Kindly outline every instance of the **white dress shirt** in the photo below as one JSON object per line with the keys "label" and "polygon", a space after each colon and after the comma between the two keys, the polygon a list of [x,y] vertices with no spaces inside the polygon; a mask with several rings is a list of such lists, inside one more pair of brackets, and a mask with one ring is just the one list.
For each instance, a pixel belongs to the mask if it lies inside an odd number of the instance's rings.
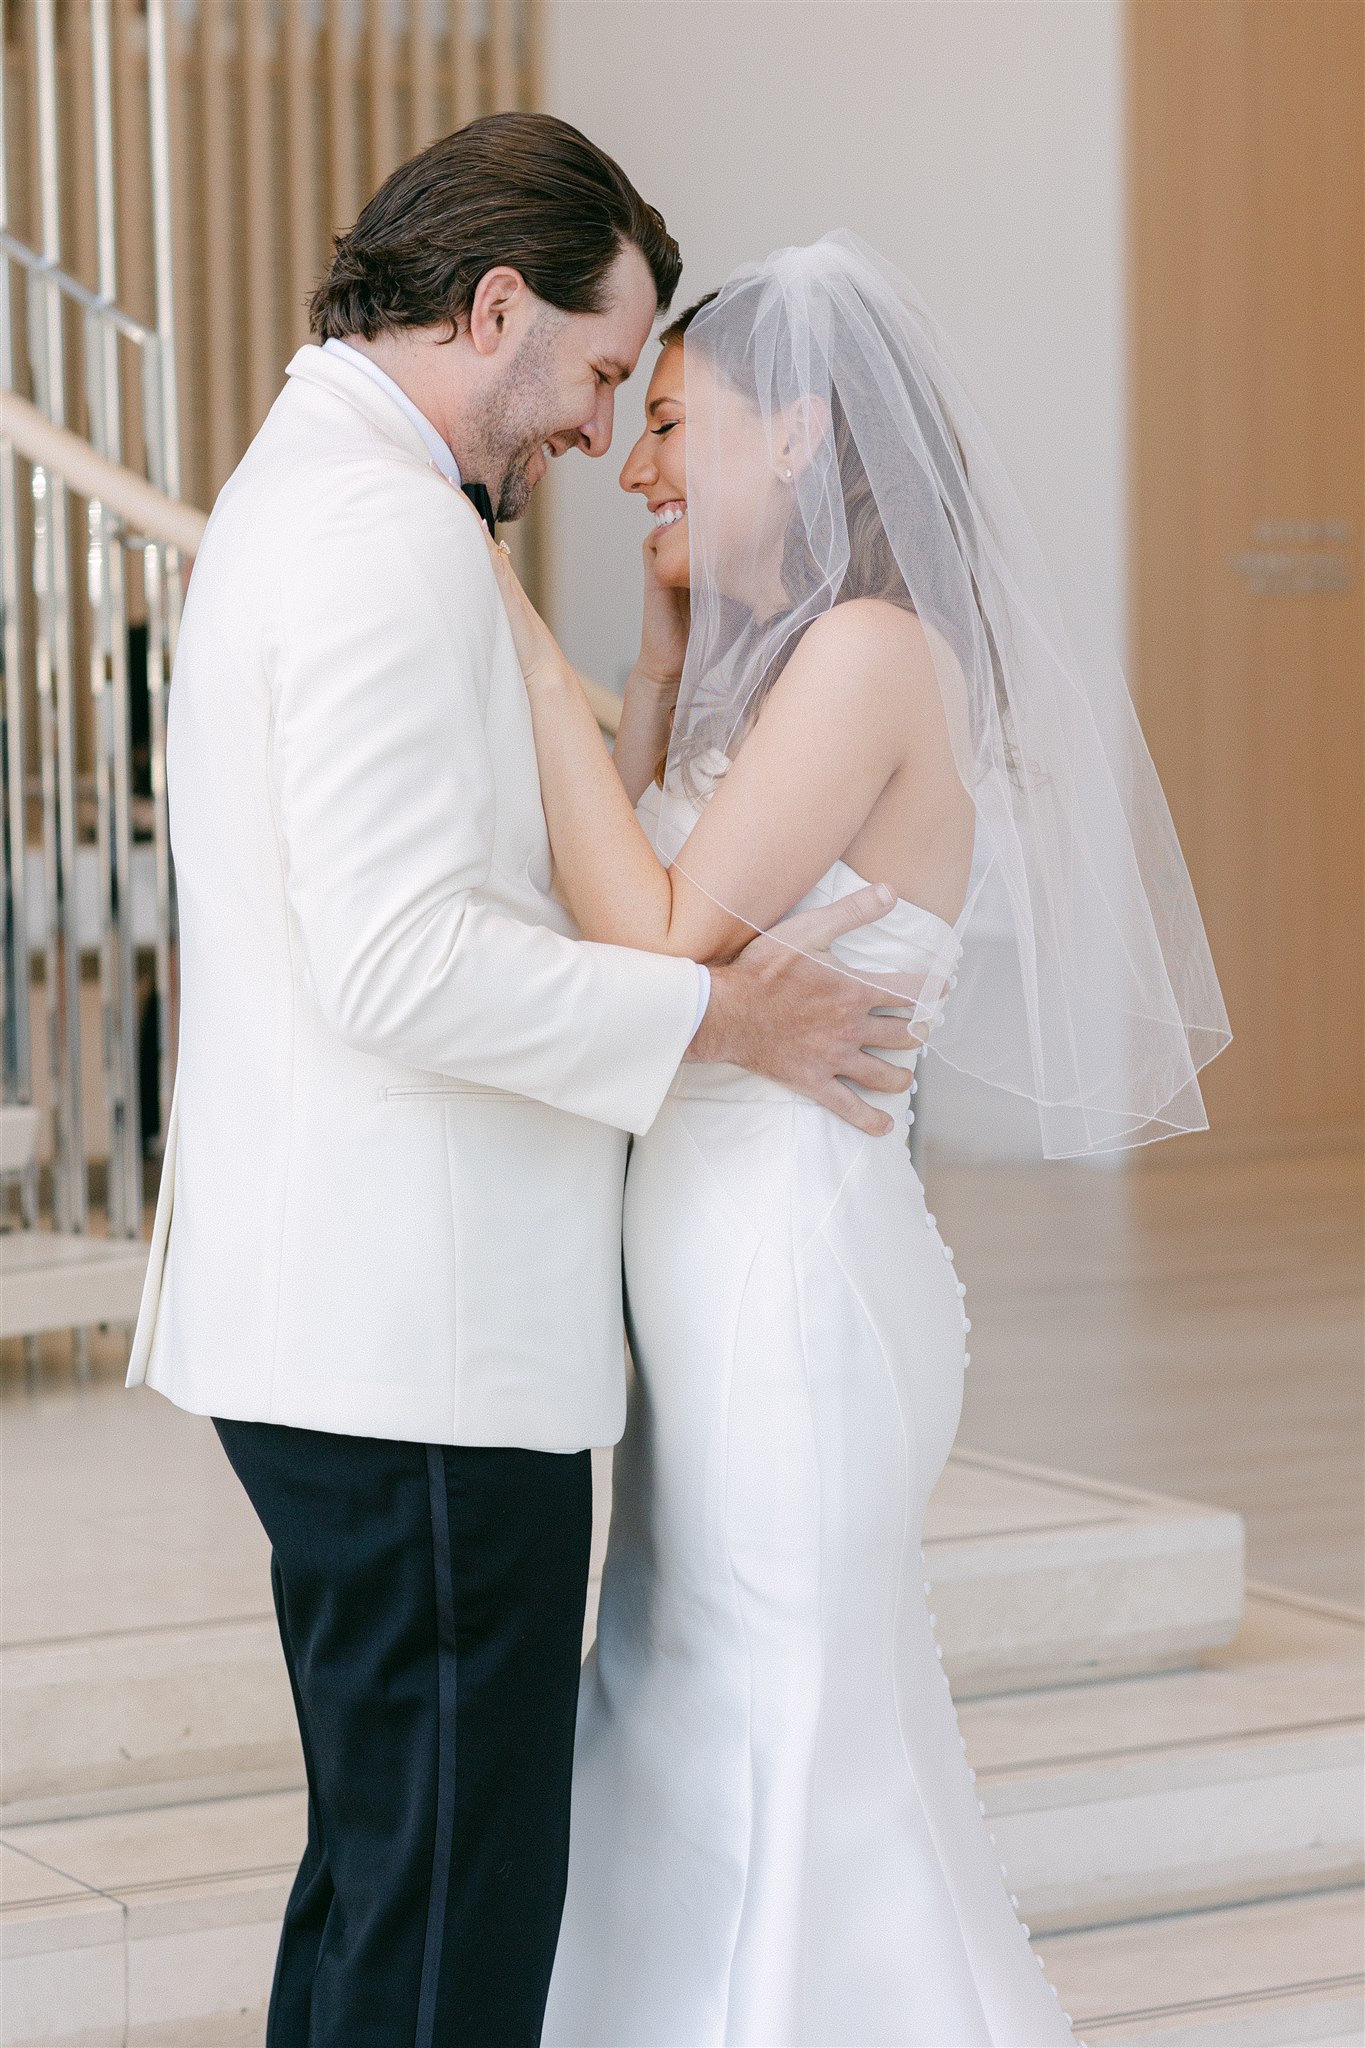
{"label": "white dress shirt", "polygon": [[334,336],[325,342],[324,351],[336,354],[359,368],[395,402],[413,424],[427,448],[435,467],[457,488],[461,487],[462,480],[458,464],[448,445],[403,389],[369,356]]}
{"label": "white dress shirt", "polygon": [[[435,467],[457,488],[461,487],[462,480],[457,461],[448,445],[404,390],[366,354],[334,336],[324,343],[325,351],[334,353],[358,367],[398,405],[419,433]],[[693,1035],[699,1030],[709,1005],[711,986],[710,970],[704,963],[697,963],[699,970],[699,995]]]}

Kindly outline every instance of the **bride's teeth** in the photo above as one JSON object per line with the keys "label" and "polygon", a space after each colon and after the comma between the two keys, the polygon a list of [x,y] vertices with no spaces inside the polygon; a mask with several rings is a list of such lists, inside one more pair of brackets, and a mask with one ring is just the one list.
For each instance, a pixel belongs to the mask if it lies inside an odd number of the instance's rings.
{"label": "bride's teeth", "polygon": [[655,524],[659,527],[665,527],[674,524],[684,516],[686,510],[685,506],[674,506],[663,509],[655,515]]}

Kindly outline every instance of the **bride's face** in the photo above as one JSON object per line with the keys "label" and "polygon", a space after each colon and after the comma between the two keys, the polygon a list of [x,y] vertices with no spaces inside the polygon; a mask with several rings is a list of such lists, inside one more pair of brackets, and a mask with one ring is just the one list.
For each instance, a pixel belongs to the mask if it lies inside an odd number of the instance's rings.
{"label": "bride's face", "polygon": [[[704,420],[703,445],[723,453],[706,479],[708,549],[713,549],[715,577],[727,595],[757,607],[772,601],[774,580],[779,594],[783,534],[791,513],[789,480],[785,488],[761,417],[694,352],[686,368],[695,412]],[[672,342],[661,351],[646,396],[646,427],[621,469],[621,488],[643,497],[655,521],[654,559],[659,580],[667,588],[688,589],[689,571],[684,343]]]}
{"label": "bride's face", "polygon": [[643,496],[655,523],[654,562],[659,581],[667,588],[686,589],[690,580],[687,527],[684,379],[683,344],[673,341],[660,352],[646,396],[646,427],[624,463],[620,477],[622,489]]}

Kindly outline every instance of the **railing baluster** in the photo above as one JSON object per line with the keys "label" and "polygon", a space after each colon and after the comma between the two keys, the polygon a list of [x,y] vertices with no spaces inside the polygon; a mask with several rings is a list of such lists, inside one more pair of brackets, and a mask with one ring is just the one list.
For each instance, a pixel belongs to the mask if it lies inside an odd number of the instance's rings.
{"label": "railing baluster", "polygon": [[[97,820],[100,860],[102,1006],[106,1016],[105,1072],[110,1134],[107,1204],[111,1231],[137,1235],[141,1226],[141,1149],[135,959],[132,920],[131,714],[128,667],[128,617],[122,536],[114,519],[94,500],[88,516],[98,582],[91,654],[97,718]],[[110,303],[117,297],[116,198],[109,0],[91,0],[91,89],[98,290]],[[87,369],[93,444],[115,462],[122,458],[121,391],[117,334],[108,321],[87,318]]]}
{"label": "railing baluster", "polygon": [[[35,531],[35,588],[41,621],[38,683],[46,703],[43,788],[48,908],[50,1063],[53,1085],[56,1212],[60,1228],[83,1230],[88,1218],[81,1078],[80,962],[76,922],[76,742],[72,667],[68,496],[60,479],[34,471],[36,525],[42,525],[41,548]],[[54,0],[36,0],[35,93],[42,253],[52,263],[60,262],[60,205]],[[32,280],[29,292],[31,351],[35,390],[42,411],[62,425],[66,418],[62,297],[55,282]]]}
{"label": "railing baluster", "polygon": [[[186,439],[186,422],[201,415],[205,350],[203,328],[211,323],[193,299],[201,225],[193,194],[195,120],[193,114],[195,51],[186,12],[177,5],[173,7],[164,22],[166,82],[165,138],[168,189],[175,197],[170,210],[175,302],[174,315],[177,344],[176,376],[171,396],[175,414],[175,433],[184,494],[197,503],[209,495],[202,448]],[[151,139],[150,170],[158,146],[153,91],[151,42],[155,16],[149,20],[148,108]]]}
{"label": "railing baluster", "polygon": [[[122,297],[126,306],[145,319],[152,299],[150,228],[146,199],[148,137],[145,124],[145,24],[140,6],[133,0],[113,0],[111,65],[114,127],[119,140],[117,195],[118,247]],[[123,418],[124,444],[128,461],[137,468],[145,462],[144,425],[137,404],[129,404]]]}
{"label": "railing baluster", "polygon": [[63,140],[65,165],[77,167],[77,175],[63,180],[73,205],[71,248],[71,269],[88,281],[97,276],[98,262],[94,182],[88,171],[95,161],[95,138],[93,130],[94,91],[92,81],[92,13],[99,0],[85,0],[85,4],[69,8],[66,15],[65,50],[67,77],[67,125]]}
{"label": "railing baluster", "polygon": [[230,83],[225,0],[200,0],[199,33],[201,100],[202,175],[208,437],[211,492],[221,488],[240,454],[235,347],[237,328],[232,205],[232,157],[228,117]]}
{"label": "railing baluster", "polygon": [[[182,571],[178,550],[170,546],[146,551],[156,555],[148,599],[148,672],[150,745],[156,890],[156,996],[159,1024],[159,1129],[164,1136],[173,1086],[175,1047],[171,946],[174,906],[166,778],[166,697],[173,667],[183,599]],[[154,414],[158,424],[158,458],[151,479],[174,499],[182,492],[176,349],[172,173],[169,150],[169,53],[167,0],[147,0],[149,56],[148,79],[155,286]]]}
{"label": "railing baluster", "polygon": [[[5,908],[4,953],[5,986],[3,1059],[5,1100],[29,1104],[33,1094],[31,1027],[32,963],[28,923],[26,801],[27,737],[25,643],[23,611],[18,470],[13,443],[0,436],[0,602],[3,606],[4,697],[0,750],[3,754]],[[12,293],[8,260],[0,259],[0,385],[11,391],[15,385]],[[8,134],[4,93],[0,93],[0,226],[9,227]],[[22,1221],[31,1229],[37,1222],[37,1167],[26,1172],[21,1188]]]}

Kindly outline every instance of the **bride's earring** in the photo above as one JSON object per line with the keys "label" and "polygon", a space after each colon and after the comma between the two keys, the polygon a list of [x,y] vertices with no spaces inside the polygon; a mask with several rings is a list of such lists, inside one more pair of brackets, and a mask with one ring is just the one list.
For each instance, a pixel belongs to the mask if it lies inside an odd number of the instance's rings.
{"label": "bride's earring", "polygon": [[779,474],[782,480],[790,482],[793,477],[793,470],[789,467],[780,468]]}

